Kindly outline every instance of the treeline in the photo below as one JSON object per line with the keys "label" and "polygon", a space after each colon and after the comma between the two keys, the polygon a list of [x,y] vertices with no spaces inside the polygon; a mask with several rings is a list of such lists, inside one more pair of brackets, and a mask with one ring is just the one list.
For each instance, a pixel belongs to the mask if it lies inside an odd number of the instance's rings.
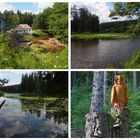
{"label": "treeline", "polygon": [[33,22],[33,26],[32,24],[33,29],[41,29],[46,30],[50,33],[56,37],[54,38],[56,38],[64,42],[68,42],[68,3],[64,3],[64,2],[62,3],[54,3],[53,7],[51,8],[45,9],[43,12],[36,16]]}
{"label": "treeline", "polygon": [[92,33],[99,32],[99,20],[98,16],[95,15],[90,13],[88,9],[84,7],[85,8],[80,8],[79,10],[76,6],[76,5],[72,7],[72,14],[71,12],[72,18],[71,24],[72,30],[72,32],[80,33],[84,32],[88,32]]}
{"label": "treeline", "polygon": [[15,93],[19,93],[20,91],[20,85],[8,85],[10,86],[6,86],[0,87],[0,90],[4,92]]}
{"label": "treeline", "polygon": [[22,75],[21,84],[17,85],[9,86],[3,86],[1,90],[5,92],[21,92],[23,96],[33,96],[56,97],[67,97],[68,95],[68,73],[66,72],[53,72],[39,71],[37,72],[33,72],[29,74],[26,74],[28,73]]}
{"label": "treeline", "polygon": [[6,24],[6,28],[9,29],[14,28],[19,24],[27,24],[31,26],[33,22],[35,16],[36,15],[28,12],[23,13],[19,10],[18,9],[16,13],[15,14],[13,10],[10,11],[6,10],[2,13],[0,11],[0,17],[3,17],[5,20]]}
{"label": "treeline", "polygon": [[99,21],[99,17],[96,15],[90,13],[88,9],[84,7],[85,8],[80,8],[78,9],[75,4],[72,8],[72,12],[71,14],[72,18],[71,23],[71,28],[73,33],[104,33],[123,33],[132,32],[132,30],[131,26],[136,24],[137,22],[137,20],[120,21],[117,21],[102,23],[100,25]]}
{"label": "treeline", "polygon": [[[93,72],[81,72],[75,71],[74,73],[74,70],[71,74],[71,82],[72,88],[75,87],[79,87],[84,85],[85,86],[91,86],[93,81]],[[136,82],[137,84],[135,85],[140,86],[140,79],[138,77],[140,76],[140,72],[133,72],[129,71],[125,72],[112,71],[108,72],[107,73],[108,76],[107,81],[107,85],[113,85],[114,83],[114,76],[117,75],[124,75],[128,84],[128,82],[133,83],[130,81],[134,81],[133,79],[134,77],[134,73],[136,73]]]}
{"label": "treeline", "polygon": [[61,3],[54,3],[53,7],[52,8],[48,8],[43,11],[43,12],[36,15],[32,13],[24,12],[26,13],[20,13],[22,12],[18,10],[15,14],[14,11],[9,11],[5,10],[4,13],[0,13],[0,17],[2,17],[4,18],[6,22],[6,26],[7,30],[10,29],[15,28],[17,25],[22,24],[27,24],[31,26],[32,26],[33,29],[41,29],[52,35],[57,39],[63,41],[61,42],[67,43],[68,41],[68,3],[64,3],[65,2]]}
{"label": "treeline", "polygon": [[130,26],[135,24],[138,22],[135,20],[130,20],[126,21],[117,21],[111,22],[101,23],[99,26],[99,31],[102,33],[123,33],[132,32],[128,30],[130,30]]}

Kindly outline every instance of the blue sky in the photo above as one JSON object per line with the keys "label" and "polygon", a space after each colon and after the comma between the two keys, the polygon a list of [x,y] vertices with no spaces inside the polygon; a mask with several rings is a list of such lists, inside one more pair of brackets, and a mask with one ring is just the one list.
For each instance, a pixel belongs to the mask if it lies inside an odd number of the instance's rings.
{"label": "blue sky", "polygon": [[19,84],[21,81],[22,74],[29,73],[33,72],[31,71],[0,71],[0,79],[8,79],[9,80],[8,84],[5,85],[10,85]]}
{"label": "blue sky", "polygon": [[36,3],[30,2],[31,3],[23,2],[18,3],[14,2],[10,3],[6,2],[8,3],[0,3],[0,11],[3,12],[6,10],[10,11],[8,10],[13,10],[15,13],[18,9],[19,10],[23,12],[32,12],[38,14],[38,13],[43,11],[45,8],[52,7],[53,5],[53,3],[52,2],[42,3],[43,2],[39,3],[35,2]]}
{"label": "blue sky", "polygon": [[[76,5],[78,9],[79,8],[84,7],[88,8],[89,11],[93,14],[97,15],[99,18],[100,23],[115,21],[116,21],[116,20],[112,20],[109,16],[110,15],[110,11],[113,10],[114,4],[113,2],[75,2],[71,4],[73,5],[71,6]],[[118,20],[122,20],[120,21],[126,20],[126,17],[120,17]]]}

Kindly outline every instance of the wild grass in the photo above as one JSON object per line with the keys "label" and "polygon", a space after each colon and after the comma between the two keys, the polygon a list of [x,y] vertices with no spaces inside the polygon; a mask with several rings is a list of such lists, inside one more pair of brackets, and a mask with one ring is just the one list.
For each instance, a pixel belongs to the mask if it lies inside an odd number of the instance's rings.
{"label": "wild grass", "polygon": [[94,34],[90,33],[83,33],[79,34],[72,34],[72,39],[80,39],[85,40],[100,39],[118,39],[129,38],[130,36],[130,34],[120,33],[92,33]]}
{"label": "wild grass", "polygon": [[44,49],[43,49],[39,47],[38,49],[38,53],[35,52],[30,48],[26,46],[21,48],[11,48],[8,40],[4,35],[0,35],[0,69],[66,69],[68,66],[68,47],[66,46],[61,52],[53,53],[44,53]]}

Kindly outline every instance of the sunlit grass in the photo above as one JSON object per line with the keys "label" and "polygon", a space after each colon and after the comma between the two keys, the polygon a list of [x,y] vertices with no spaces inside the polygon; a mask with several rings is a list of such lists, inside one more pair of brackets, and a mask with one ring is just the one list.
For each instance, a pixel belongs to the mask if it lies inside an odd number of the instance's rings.
{"label": "sunlit grass", "polygon": [[81,39],[85,40],[96,39],[118,39],[129,38],[130,36],[130,34],[120,33],[92,33],[94,34],[90,33],[83,33],[79,34],[72,34],[72,39]]}

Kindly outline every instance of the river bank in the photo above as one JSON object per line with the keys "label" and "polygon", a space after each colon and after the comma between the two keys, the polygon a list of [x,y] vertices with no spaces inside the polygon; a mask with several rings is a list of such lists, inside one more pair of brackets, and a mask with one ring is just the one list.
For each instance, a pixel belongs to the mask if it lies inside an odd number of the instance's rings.
{"label": "river bank", "polygon": [[122,33],[92,33],[94,34],[90,33],[80,33],[82,34],[75,33],[77,34],[72,34],[71,37],[73,39],[87,40],[98,39],[126,39],[131,37],[131,35],[130,34]]}

